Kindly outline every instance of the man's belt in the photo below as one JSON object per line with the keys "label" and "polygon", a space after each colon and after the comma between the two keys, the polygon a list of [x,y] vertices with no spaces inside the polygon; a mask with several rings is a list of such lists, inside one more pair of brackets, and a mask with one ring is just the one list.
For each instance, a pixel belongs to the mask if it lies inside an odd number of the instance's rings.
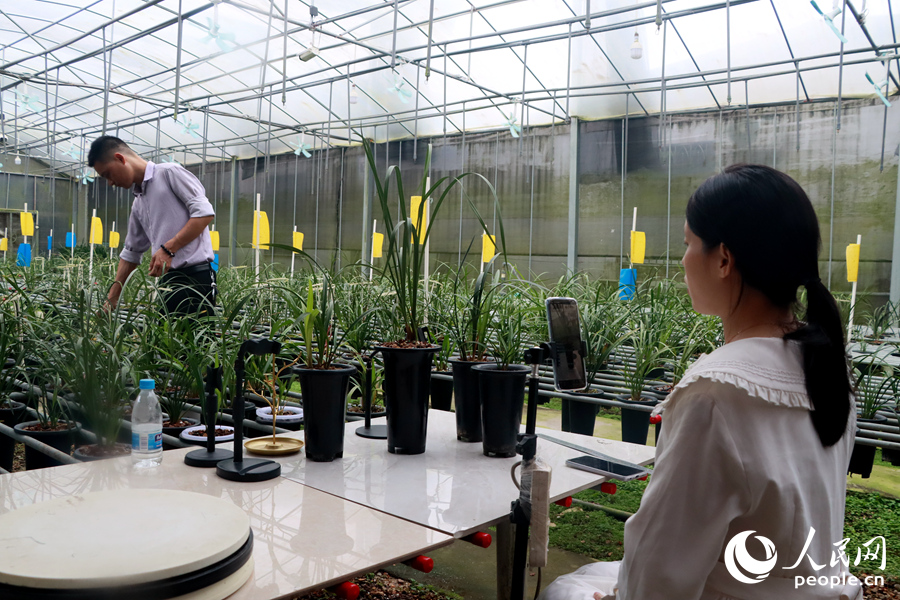
{"label": "man's belt", "polygon": [[191,276],[207,272],[211,270],[211,266],[209,262],[205,262],[194,265],[190,265],[174,269],[170,269],[167,273],[175,273],[183,275]]}

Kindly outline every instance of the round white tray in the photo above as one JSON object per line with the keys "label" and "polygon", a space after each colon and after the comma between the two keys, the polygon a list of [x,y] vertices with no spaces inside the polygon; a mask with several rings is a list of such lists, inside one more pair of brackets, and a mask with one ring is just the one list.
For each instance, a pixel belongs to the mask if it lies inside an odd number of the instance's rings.
{"label": "round white tray", "polygon": [[192,492],[148,489],[126,489],[70,496],[27,506],[0,516],[0,583],[25,587],[47,589],[82,589],[125,586],[153,582],[194,572],[214,564],[234,554],[246,543],[250,533],[250,520],[243,510],[226,500]]}

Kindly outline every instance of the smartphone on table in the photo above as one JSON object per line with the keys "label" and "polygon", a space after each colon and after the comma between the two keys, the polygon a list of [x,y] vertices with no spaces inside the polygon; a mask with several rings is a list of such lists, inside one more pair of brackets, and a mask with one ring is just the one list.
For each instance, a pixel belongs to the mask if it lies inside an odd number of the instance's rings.
{"label": "smartphone on table", "polygon": [[602,475],[621,481],[630,481],[650,474],[649,470],[642,468],[638,468],[607,460],[592,456],[585,455],[567,460],[565,464],[570,467]]}

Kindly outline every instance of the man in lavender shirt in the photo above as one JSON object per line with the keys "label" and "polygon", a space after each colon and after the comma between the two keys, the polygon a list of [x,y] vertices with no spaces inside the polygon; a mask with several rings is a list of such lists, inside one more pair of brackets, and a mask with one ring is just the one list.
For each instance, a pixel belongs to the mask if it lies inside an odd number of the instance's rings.
{"label": "man in lavender shirt", "polygon": [[154,277],[162,276],[161,283],[169,290],[164,298],[167,312],[177,314],[203,313],[215,303],[215,274],[210,264],[214,257],[208,227],[214,217],[214,211],[205,194],[205,189],[196,177],[177,163],[155,164],[140,157],[121,139],[111,136],[103,136],[92,142],[87,163],[112,186],[131,189],[135,197],[115,279],[108,294],[107,302],[110,307],[116,306],[126,279],[141,263],[143,253],[149,249],[153,251],[148,273]]}

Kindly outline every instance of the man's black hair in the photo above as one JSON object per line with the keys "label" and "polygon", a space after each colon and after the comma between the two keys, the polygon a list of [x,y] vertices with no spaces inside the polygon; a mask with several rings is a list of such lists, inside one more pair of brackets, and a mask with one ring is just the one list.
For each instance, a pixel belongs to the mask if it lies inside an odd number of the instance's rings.
{"label": "man's black hair", "polygon": [[88,166],[92,168],[99,162],[106,162],[110,160],[117,151],[121,153],[122,151],[132,152],[129,146],[122,139],[112,136],[101,136],[95,140],[91,145],[88,156]]}

